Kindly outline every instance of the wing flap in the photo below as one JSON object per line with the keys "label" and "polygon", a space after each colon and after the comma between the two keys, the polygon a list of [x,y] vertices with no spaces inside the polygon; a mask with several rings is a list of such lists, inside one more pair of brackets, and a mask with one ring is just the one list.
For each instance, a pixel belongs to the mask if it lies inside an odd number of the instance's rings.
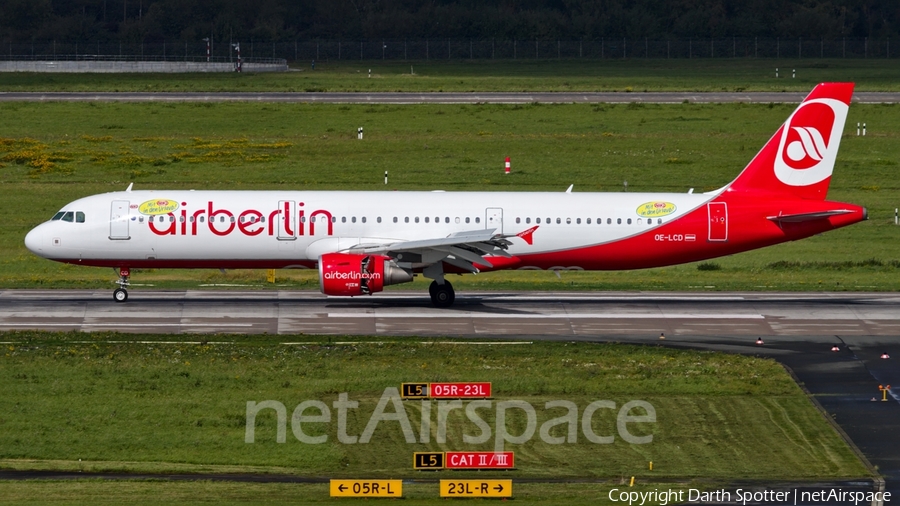
{"label": "wing flap", "polygon": [[496,229],[481,229],[470,231],[458,232],[442,238],[393,242],[385,244],[359,244],[348,249],[351,253],[368,254],[385,254],[389,255],[408,252],[422,255],[424,264],[438,263],[442,261],[470,272],[479,272],[474,264],[491,265],[483,256],[488,255],[511,257],[506,250],[512,243],[503,236],[495,234]]}

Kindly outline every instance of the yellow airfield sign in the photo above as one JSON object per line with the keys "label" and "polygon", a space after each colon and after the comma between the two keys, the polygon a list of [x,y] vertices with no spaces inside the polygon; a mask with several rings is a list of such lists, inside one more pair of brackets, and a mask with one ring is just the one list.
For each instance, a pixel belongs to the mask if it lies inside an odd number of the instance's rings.
{"label": "yellow airfield sign", "polygon": [[402,497],[402,480],[330,480],[330,497]]}
{"label": "yellow airfield sign", "polygon": [[440,480],[440,497],[471,497],[475,498],[480,497],[512,497],[512,480],[508,479],[494,480],[475,480]]}

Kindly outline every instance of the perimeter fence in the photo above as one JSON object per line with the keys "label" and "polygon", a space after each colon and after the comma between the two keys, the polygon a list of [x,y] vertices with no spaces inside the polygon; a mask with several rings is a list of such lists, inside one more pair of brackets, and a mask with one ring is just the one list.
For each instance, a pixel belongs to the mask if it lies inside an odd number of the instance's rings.
{"label": "perimeter fence", "polygon": [[[706,39],[652,39],[606,38],[586,40],[506,39],[382,39],[346,40],[240,41],[243,60],[261,63],[276,63],[284,60],[301,62],[338,60],[449,60],[606,59],[763,58],[805,59],[816,58],[900,58],[900,47],[892,52],[890,39],[846,38],[837,39],[773,38],[732,38]],[[0,43],[0,60],[53,60],[234,62],[238,58],[233,42],[213,40],[209,47],[209,61],[206,42],[163,42],[128,44],[124,43],[36,41]]]}

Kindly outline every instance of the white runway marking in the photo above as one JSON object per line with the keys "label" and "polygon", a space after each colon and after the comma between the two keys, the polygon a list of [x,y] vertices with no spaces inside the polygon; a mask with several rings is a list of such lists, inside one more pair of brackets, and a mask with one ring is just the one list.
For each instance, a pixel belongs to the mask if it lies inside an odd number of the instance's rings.
{"label": "white runway marking", "polygon": [[[674,314],[599,313],[565,314],[506,314],[463,312],[450,312],[431,313],[327,313],[327,318],[400,318],[404,319],[423,318],[462,318],[485,319],[765,319],[762,314],[724,314],[720,313],[708,314],[688,314],[682,313]],[[320,315],[313,315],[305,316],[299,315],[295,318],[320,318]]]}
{"label": "white runway marking", "polygon": [[[461,341],[457,342],[451,341],[421,341],[417,344],[424,345],[431,345],[435,344],[444,345],[483,345],[487,346],[506,345],[532,345],[533,341],[501,341],[493,342]],[[391,344],[406,344],[405,342],[399,341],[373,341],[351,342],[338,342],[316,341],[308,342],[284,342],[279,344],[286,345],[318,345],[322,346],[335,345],[359,345],[372,344],[376,345]]]}
{"label": "white runway marking", "polygon": [[126,327],[204,327],[212,328],[221,327],[252,327],[254,324],[243,323],[195,324],[167,323],[130,323],[126,322],[116,323],[83,323],[79,322],[65,323],[6,323],[0,322],[0,327],[70,327],[74,326],[97,327],[111,327],[115,328]]}

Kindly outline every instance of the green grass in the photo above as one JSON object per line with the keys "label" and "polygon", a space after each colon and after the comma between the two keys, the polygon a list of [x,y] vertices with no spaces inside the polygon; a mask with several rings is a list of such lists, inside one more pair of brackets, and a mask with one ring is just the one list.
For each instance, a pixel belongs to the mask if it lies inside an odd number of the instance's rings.
{"label": "green grass", "polygon": [[[318,62],[315,72],[304,66],[288,73],[230,74],[84,74],[0,73],[0,91],[174,91],[354,92],[403,91],[412,92],[535,91],[808,91],[815,84],[825,81],[855,81],[859,91],[898,91],[900,72],[894,60],[874,59],[749,59],[686,59],[568,60],[420,61],[398,62],[394,61]],[[797,78],[790,78],[790,70],[797,70]],[[775,77],[775,68],[780,68],[779,78]]]}
{"label": "green grass", "polygon": [[[41,287],[109,287],[115,276],[109,270],[63,265],[38,258],[24,248],[23,239],[28,230],[77,197],[123,189],[132,181],[136,188],[201,189],[418,190],[562,191],[574,182],[575,191],[621,191],[626,180],[630,191],[700,191],[718,188],[733,179],[790,113],[792,105],[649,105],[344,105],[286,104],[151,104],[3,103],[0,107],[4,122],[0,130],[0,286],[8,288]],[[699,269],[696,264],[641,271],[584,273],[511,272],[453,279],[461,289],[646,290],[898,290],[897,227],[892,224],[898,186],[895,173],[900,156],[900,118],[894,105],[853,105],[828,197],[867,206],[871,220],[810,239],[714,260],[720,269]],[[167,288],[187,288],[218,283],[265,285],[263,271],[145,271],[136,273],[132,281]],[[278,288],[315,288],[316,280],[312,273],[282,271],[278,276]],[[855,122],[868,122],[869,136],[855,137]],[[513,174],[502,175],[504,156],[512,156]],[[365,126],[366,140],[356,140],[356,127]],[[389,170],[389,185],[383,185],[383,171]],[[424,283],[396,288],[424,289]]]}
{"label": "green grass", "polygon": [[[582,413],[586,405],[597,400],[615,401],[615,410],[601,409],[593,416],[593,432],[616,437],[610,445],[587,442],[579,423],[576,443],[548,444],[537,435],[523,444],[505,444],[505,449],[516,452],[517,471],[500,473],[499,477],[616,479],[636,475],[639,480],[830,479],[868,476],[864,467],[778,363],[769,359],[616,344],[558,343],[467,345],[399,338],[388,342],[366,338],[314,339],[304,336],[243,337],[214,336],[202,344],[168,344],[172,336],[25,332],[4,334],[0,362],[6,409],[0,419],[0,468],[143,472],[263,472],[329,477],[454,478],[472,475],[461,471],[423,475],[410,469],[413,451],[493,450],[496,402],[521,399],[535,406],[538,427],[566,411],[543,406],[550,400],[573,401]],[[411,381],[491,381],[495,405],[478,412],[493,430],[487,443],[464,444],[463,434],[477,435],[482,431],[459,410],[450,411],[446,444],[436,440],[438,403],[432,401],[430,442],[419,442],[422,401],[406,401],[403,406],[418,440],[406,442],[397,422],[381,421],[369,444],[338,443],[336,408],[329,423],[305,423],[306,434],[328,436],[326,444],[303,444],[293,436],[289,414],[303,400],[321,400],[330,406],[343,391],[360,406],[348,412],[348,435],[361,435],[384,389]],[[654,438],[647,444],[628,444],[617,430],[616,409],[632,399],[647,401],[656,409],[656,423],[629,423],[630,433]],[[287,442],[277,443],[274,410],[261,411],[257,418],[254,444],[245,443],[246,402],[279,401],[288,408]],[[508,410],[508,432],[519,435],[526,429],[523,411]],[[565,436],[564,426],[556,426],[551,435]],[[472,476],[487,477],[498,473],[482,472]]]}
{"label": "green grass", "polygon": [[[207,503],[224,504],[251,504],[296,503],[301,499],[303,504],[340,503],[346,504],[355,500],[342,498],[329,498],[328,484],[274,484],[217,482],[117,481],[78,480],[78,481],[0,482],[0,494],[7,501],[19,504],[120,504],[124,503],[161,504]],[[684,490],[685,499],[689,488],[712,489],[708,484],[667,483],[655,481],[651,483],[638,482],[631,489],[619,479],[614,483],[513,483],[513,496],[516,504],[574,505],[621,504],[609,501],[609,493],[613,488],[644,493],[667,489]],[[439,484],[403,483],[403,505],[447,505],[447,499],[439,499]]]}

